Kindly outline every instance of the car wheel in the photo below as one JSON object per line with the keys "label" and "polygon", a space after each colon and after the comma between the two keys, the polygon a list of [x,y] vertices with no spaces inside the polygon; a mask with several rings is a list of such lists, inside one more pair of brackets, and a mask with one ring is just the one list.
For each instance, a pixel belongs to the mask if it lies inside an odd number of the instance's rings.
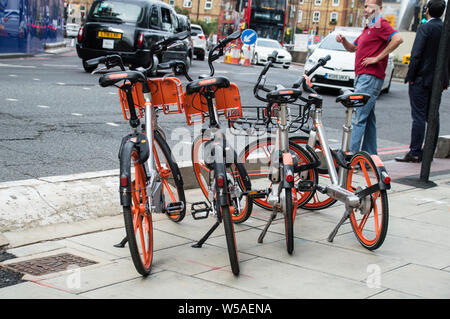
{"label": "car wheel", "polygon": [[[187,74],[189,70],[191,65],[191,59],[189,55],[187,55],[185,61],[186,72]],[[174,71],[175,75],[179,75],[183,74],[182,69],[177,67]]]}
{"label": "car wheel", "polygon": [[285,69],[289,69],[289,66],[287,65],[282,67]]}
{"label": "car wheel", "polygon": [[90,73],[92,73],[97,67],[97,65],[93,66],[89,66],[86,64],[86,60],[84,59],[83,58],[82,63],[83,67],[85,71],[85,72]]}
{"label": "car wheel", "polygon": [[259,64],[258,61],[258,56],[256,52],[253,57],[252,62],[253,65],[257,65]]}
{"label": "car wheel", "polygon": [[203,54],[198,54],[197,57],[199,60],[204,61],[205,57],[205,53],[201,53]]}

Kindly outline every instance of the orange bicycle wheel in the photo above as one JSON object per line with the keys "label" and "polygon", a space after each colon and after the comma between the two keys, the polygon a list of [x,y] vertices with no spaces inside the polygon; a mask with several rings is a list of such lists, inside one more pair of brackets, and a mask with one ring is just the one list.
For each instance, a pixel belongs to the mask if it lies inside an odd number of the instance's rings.
{"label": "orange bicycle wheel", "polygon": [[[202,134],[196,138],[192,146],[192,159],[194,174],[201,189],[207,201],[210,202],[209,197],[210,178],[211,170],[210,166],[205,162],[205,158],[210,152],[207,148],[207,144],[210,140],[210,138]],[[234,223],[241,223],[246,221],[251,215],[253,205],[253,201],[248,199],[246,195],[240,199],[232,197],[233,211],[231,218]],[[229,177],[234,180],[234,186],[229,187],[239,187],[241,191],[246,191],[244,179],[250,180],[242,163],[237,163],[237,157],[234,162],[225,167]],[[230,189],[230,193],[234,191]]]}
{"label": "orange bicycle wheel", "polygon": [[[269,138],[266,138],[257,140],[247,145],[243,152],[241,153],[240,158],[246,167],[254,188],[264,189],[273,185],[271,183],[267,186],[267,180],[270,164],[270,157],[275,145],[275,139]],[[299,165],[311,163],[312,160],[309,154],[299,146],[292,142],[289,143],[289,148],[297,157]],[[297,207],[301,207],[311,199],[315,192],[313,191],[300,191],[296,193],[297,203]],[[265,209],[272,210],[273,208],[265,198],[258,198],[257,199],[253,199],[254,203]],[[313,169],[307,171],[307,179],[312,180],[317,184],[318,176],[317,170]],[[297,184],[300,179],[299,174],[295,174],[295,184]]]}
{"label": "orange bicycle wheel", "polygon": [[[355,209],[351,212],[350,217],[351,224],[354,232],[361,245],[370,250],[376,249],[382,245],[386,236],[388,227],[388,203],[386,190],[380,190],[365,197],[362,201],[362,205],[360,209]],[[378,183],[380,179],[379,174],[373,161],[369,154],[365,152],[358,152],[352,157],[351,162],[352,169],[348,171],[347,180],[347,189],[352,192],[356,192]]]}
{"label": "orange bicycle wheel", "polygon": [[[328,208],[338,201],[329,196],[316,191],[314,195],[309,201],[301,206],[303,208],[309,210],[318,210]],[[323,168],[318,168],[319,178],[318,180],[325,180],[325,184],[324,182],[321,183],[326,185],[331,183],[330,176],[329,178],[328,170]],[[290,138],[290,142],[291,141],[299,145],[304,145],[308,143],[308,137],[304,136],[295,136]],[[314,148],[315,151],[322,152],[322,147],[317,141]]]}
{"label": "orange bicycle wheel", "polygon": [[153,257],[153,238],[152,217],[148,210],[148,201],[146,191],[147,177],[143,165],[138,162],[139,158],[139,153],[135,149],[132,153],[131,164],[131,188],[132,196],[131,206],[124,206],[123,208],[125,227],[132,259],[136,269],[141,275],[146,276],[150,273]]}
{"label": "orange bicycle wheel", "polygon": [[156,167],[160,175],[163,189],[163,193],[166,207],[171,202],[184,202],[184,209],[179,214],[173,215],[168,215],[169,219],[175,222],[180,222],[185,217],[186,207],[186,203],[182,177],[178,166],[173,157],[169,146],[159,132],[155,130],[154,137],[156,143],[153,143],[153,150]]}

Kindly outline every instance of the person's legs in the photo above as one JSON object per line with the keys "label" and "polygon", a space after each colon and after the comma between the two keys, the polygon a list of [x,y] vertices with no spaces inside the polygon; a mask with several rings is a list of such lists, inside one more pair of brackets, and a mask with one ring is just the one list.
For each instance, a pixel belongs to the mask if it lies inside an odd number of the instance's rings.
{"label": "person's legs", "polygon": [[364,136],[363,150],[367,151],[371,154],[376,154],[376,122],[374,110],[376,100],[380,92],[382,81],[371,75],[363,75],[365,74],[359,76],[355,87],[355,93],[364,93],[372,95],[366,104],[367,105],[355,109],[356,113],[356,120],[353,116],[352,126],[353,126],[350,145],[350,151],[354,153],[360,150],[362,141]]}
{"label": "person's legs", "polygon": [[420,80],[414,83],[409,85],[409,92],[411,108],[412,124],[411,134],[410,153],[413,157],[414,156],[421,158],[422,156],[422,145],[424,140],[425,134],[426,120],[428,105],[429,98],[429,94],[428,90],[423,87]]}

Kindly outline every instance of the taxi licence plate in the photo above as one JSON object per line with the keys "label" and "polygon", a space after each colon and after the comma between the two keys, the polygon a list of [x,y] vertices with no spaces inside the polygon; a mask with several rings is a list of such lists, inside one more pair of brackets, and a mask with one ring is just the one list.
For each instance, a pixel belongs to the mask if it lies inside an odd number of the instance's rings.
{"label": "taxi licence plate", "polygon": [[98,37],[101,38],[119,39],[121,39],[122,35],[123,34],[115,32],[99,31],[98,33]]}

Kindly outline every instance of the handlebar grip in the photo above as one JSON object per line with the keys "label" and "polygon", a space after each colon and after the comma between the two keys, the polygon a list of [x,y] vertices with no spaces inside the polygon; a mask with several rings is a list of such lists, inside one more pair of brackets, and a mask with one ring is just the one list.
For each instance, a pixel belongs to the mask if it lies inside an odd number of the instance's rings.
{"label": "handlebar grip", "polygon": [[86,65],[91,67],[96,66],[99,64],[104,64],[106,62],[107,58],[107,56],[103,56],[103,57],[94,58],[86,61]]}
{"label": "handlebar grip", "polygon": [[268,60],[272,60],[270,61],[275,62],[278,55],[278,51],[276,50],[275,50],[268,56]]}
{"label": "handlebar grip", "polygon": [[331,59],[331,56],[329,55],[326,56],[320,59],[319,60],[320,65],[323,66]]}

